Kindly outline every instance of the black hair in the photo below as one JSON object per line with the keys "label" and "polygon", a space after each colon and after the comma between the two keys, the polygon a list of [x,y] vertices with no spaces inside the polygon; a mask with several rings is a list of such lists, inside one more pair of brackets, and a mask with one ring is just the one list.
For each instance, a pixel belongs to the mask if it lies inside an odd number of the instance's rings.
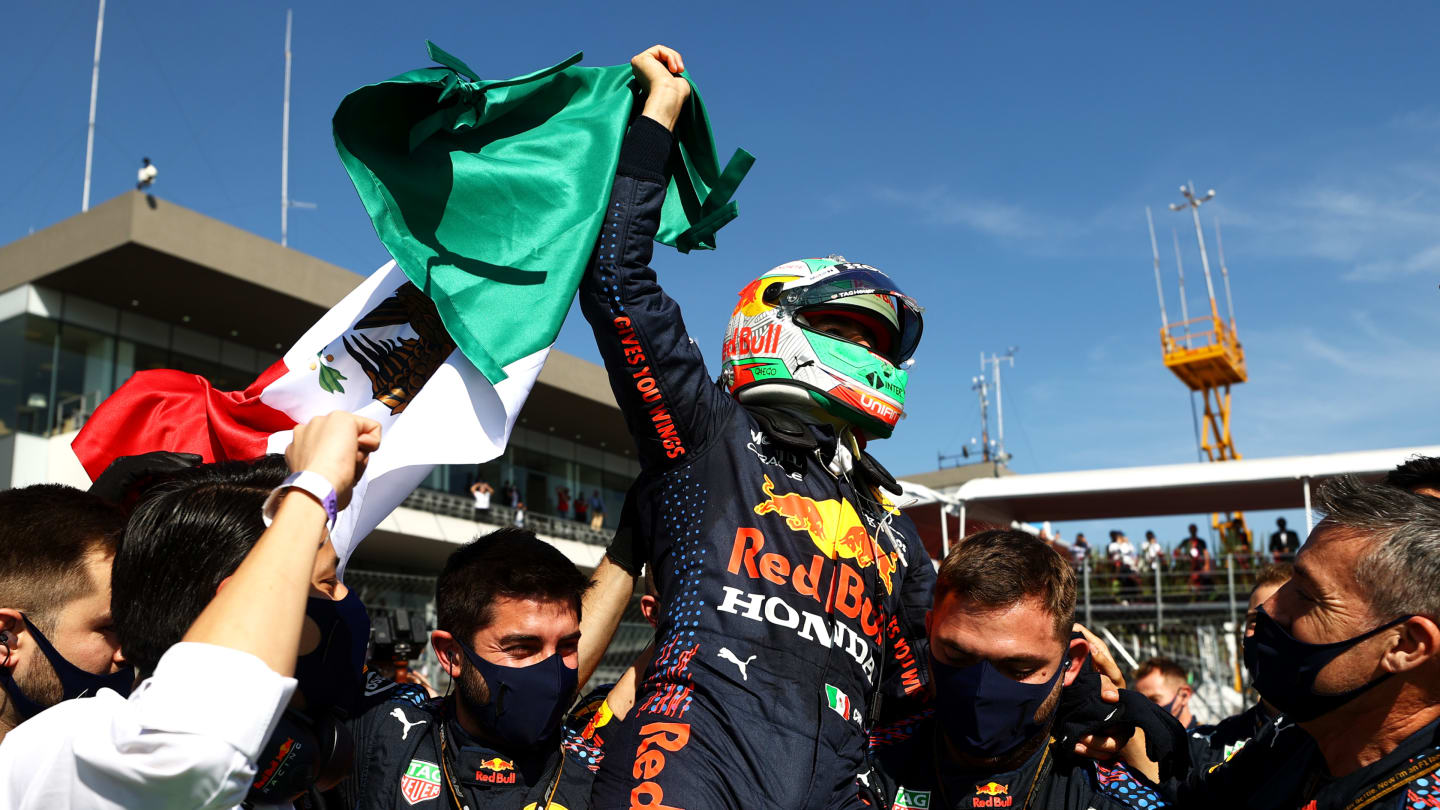
{"label": "black hair", "polygon": [[1416,456],[1405,461],[1387,474],[1384,482],[1392,486],[1411,491],[1422,488],[1440,489],[1440,457]]}
{"label": "black hair", "polygon": [[451,554],[436,581],[436,627],[447,631],[464,644],[471,645],[474,634],[490,624],[495,600],[500,597],[570,602],[579,618],[582,597],[589,585],[588,578],[559,550],[536,537],[532,531],[506,526],[480,537]]}
{"label": "black hair", "polygon": [[48,628],[56,613],[72,600],[96,587],[83,564],[86,555],[97,551],[107,556],[114,554],[125,526],[125,516],[119,509],[99,497],[72,487],[56,484],[40,484],[0,492],[0,606],[24,611],[31,621]]}
{"label": "black hair", "polygon": [[283,456],[273,455],[249,461],[214,463],[176,473],[171,479],[150,489],[132,514],[113,567],[111,607],[120,644],[128,661],[144,674],[152,673],[162,653],[180,640],[214,596],[220,583],[235,571],[265,530],[260,511],[269,492],[283,481],[288,472]]}

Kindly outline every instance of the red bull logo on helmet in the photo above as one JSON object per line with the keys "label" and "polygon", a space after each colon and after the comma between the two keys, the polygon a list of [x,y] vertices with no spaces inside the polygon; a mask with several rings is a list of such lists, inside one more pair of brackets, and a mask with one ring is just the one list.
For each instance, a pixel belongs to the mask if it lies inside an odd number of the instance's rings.
{"label": "red bull logo on helmet", "polygon": [[848,501],[827,499],[818,501],[795,493],[776,494],[772,480],[766,474],[762,488],[768,499],[754,507],[755,513],[761,515],[773,513],[786,517],[786,524],[791,530],[807,532],[818,549],[829,559],[852,559],[861,568],[876,567],[887,593],[893,591],[892,578],[898,563],[898,554],[883,552],[869,535],[858,513]]}

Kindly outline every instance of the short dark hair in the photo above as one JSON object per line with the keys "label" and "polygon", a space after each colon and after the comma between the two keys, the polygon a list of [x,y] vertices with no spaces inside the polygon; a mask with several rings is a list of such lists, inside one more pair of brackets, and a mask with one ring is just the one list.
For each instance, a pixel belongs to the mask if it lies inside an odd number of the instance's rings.
{"label": "short dark hair", "polygon": [[1164,679],[1177,679],[1183,684],[1188,684],[1188,672],[1174,660],[1166,657],[1157,656],[1148,659],[1140,664],[1133,673],[1134,679],[1139,680],[1148,676],[1158,671]]}
{"label": "short dark hair", "polygon": [[125,526],[125,516],[117,507],[85,491],[58,484],[39,484],[0,492],[0,606],[22,610],[30,621],[48,629],[60,609],[95,586],[83,564],[84,556],[97,551],[108,556],[115,553]]}
{"label": "short dark hair", "polygon": [[1016,604],[1026,598],[1038,598],[1053,619],[1056,635],[1063,640],[1070,637],[1076,600],[1076,578],[1073,568],[1047,543],[1023,531],[1005,529],[983,531],[967,537],[953,548],[940,566],[934,588],[934,604],[938,606],[943,598],[952,593],[985,607],[1000,608]]}
{"label": "short dark hair", "polygon": [[288,472],[283,456],[272,455],[249,461],[207,464],[177,473],[169,480],[150,489],[131,515],[112,573],[112,613],[124,656],[143,673],[151,673],[164,651],[179,641],[215,595],[220,583],[237,569],[265,529],[260,513],[268,493],[283,481]]}
{"label": "short dark hair", "polygon": [[1292,563],[1286,562],[1278,562],[1264,565],[1257,573],[1252,592],[1262,586],[1276,584],[1282,585],[1294,576],[1294,567]]}
{"label": "short dark hair", "polygon": [[532,531],[514,527],[505,527],[482,536],[450,554],[436,582],[436,626],[450,633],[463,643],[469,646],[475,633],[487,627],[493,619],[495,599],[502,597],[569,602],[579,617],[582,597],[589,585],[588,578],[559,550],[538,538]]}
{"label": "short dark hair", "polygon": [[1408,459],[1387,474],[1384,481],[1388,485],[1411,491],[1421,487],[1440,489],[1440,457],[1417,456]]}

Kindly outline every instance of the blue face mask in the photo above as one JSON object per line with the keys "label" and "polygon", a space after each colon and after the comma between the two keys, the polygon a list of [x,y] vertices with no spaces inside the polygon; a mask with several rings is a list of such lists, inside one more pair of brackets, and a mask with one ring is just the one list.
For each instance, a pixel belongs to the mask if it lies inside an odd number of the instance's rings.
{"label": "blue face mask", "polygon": [[351,589],[343,599],[335,601],[325,597],[309,597],[305,614],[319,626],[320,640],[314,650],[297,658],[295,673],[299,690],[305,697],[307,708],[312,712],[333,706],[349,711],[363,692],[365,658],[370,632],[370,618],[356,592]]}
{"label": "blue face mask", "polygon": [[506,667],[486,661],[466,645],[457,643],[467,659],[484,678],[489,690],[490,700],[485,706],[474,707],[479,713],[478,721],[501,740],[522,748],[532,748],[550,736],[558,727],[564,712],[574,699],[578,680],[578,669],[566,666],[559,652],[537,663],[522,667]]}
{"label": "blue face mask", "polygon": [[[128,666],[114,673],[99,675],[85,671],[63,657],[40,631],[21,614],[31,635],[50,664],[62,686],[62,700],[92,696],[102,689],[108,688],[123,696],[128,696],[134,684],[134,669]],[[9,667],[0,667],[0,681],[21,716],[28,719],[48,707],[40,705],[26,696],[13,679]]]}
{"label": "blue face mask", "polygon": [[1245,639],[1245,658],[1252,675],[1254,687],[1267,702],[1298,723],[1313,720],[1345,704],[1388,678],[1387,674],[1353,689],[1337,694],[1317,694],[1314,690],[1315,682],[1321,670],[1334,659],[1361,642],[1410,618],[1403,616],[1350,639],[1324,644],[1303,643],[1293,637],[1261,607],[1257,609],[1254,634]]}
{"label": "blue face mask", "polygon": [[932,653],[930,661],[935,680],[937,718],[951,743],[963,752],[977,758],[994,758],[1009,752],[1042,732],[1049,719],[1036,722],[1035,714],[1050,694],[1068,666],[1068,658],[1056,671],[1049,681],[1043,684],[1020,683],[1005,675],[987,661],[961,668],[951,667],[936,660]]}

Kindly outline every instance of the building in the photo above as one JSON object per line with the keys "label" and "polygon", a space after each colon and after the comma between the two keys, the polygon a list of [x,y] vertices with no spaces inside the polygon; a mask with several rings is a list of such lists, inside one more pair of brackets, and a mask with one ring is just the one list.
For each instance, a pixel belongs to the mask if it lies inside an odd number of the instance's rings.
{"label": "building", "polygon": [[[360,275],[152,196],[133,191],[0,248],[0,488],[52,481],[84,487],[90,483],[68,445],[98,404],[137,371],[167,367],[204,375],[220,390],[241,390],[362,279]],[[345,578],[371,608],[418,610],[433,622],[433,578],[451,549],[481,533],[515,521],[517,513],[502,502],[501,491],[511,483],[526,506],[524,522],[586,570],[597,564],[618,518],[626,489],[639,470],[631,440],[600,365],[553,351],[531,394],[504,456],[477,468],[441,467],[357,549]],[[605,529],[598,531],[557,511],[559,492],[568,489],[571,496],[600,492],[606,507]],[[478,477],[496,487],[491,510],[479,515],[467,490]],[[618,661],[649,628],[623,626],[614,649]]]}

